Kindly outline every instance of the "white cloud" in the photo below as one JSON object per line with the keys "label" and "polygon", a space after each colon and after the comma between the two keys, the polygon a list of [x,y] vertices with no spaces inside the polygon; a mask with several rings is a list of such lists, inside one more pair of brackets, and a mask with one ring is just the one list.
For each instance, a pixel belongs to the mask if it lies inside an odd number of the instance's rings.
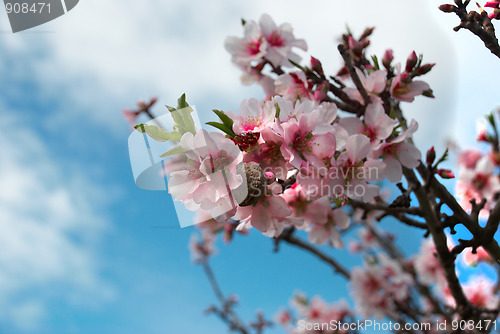
{"label": "white cloud", "polygon": [[113,290],[100,276],[100,263],[95,255],[99,239],[109,227],[105,217],[99,211],[104,193],[90,183],[84,181],[82,175],[75,171],[65,170],[51,159],[51,155],[40,138],[22,124],[18,118],[4,115],[0,127],[0,137],[2,157],[0,163],[0,259],[0,307],[4,310],[0,315],[0,322],[21,330],[35,329],[43,322],[47,303],[56,300],[71,304],[75,303],[87,305],[104,302],[113,296]]}
{"label": "white cloud", "polygon": [[[370,0],[350,1],[316,1],[308,3],[298,0],[290,0],[239,2],[223,0],[186,2],[180,1],[121,1],[85,0],[65,16],[39,28],[53,33],[8,35],[4,41],[14,54],[24,59],[29,72],[43,89],[43,94],[48,97],[57,97],[62,105],[57,122],[71,122],[82,114],[97,121],[118,124],[120,108],[134,104],[136,98],[159,94],[161,104],[172,104],[181,93],[186,92],[192,103],[197,105],[218,103],[209,107],[237,107],[240,100],[256,90],[250,90],[239,84],[239,71],[231,65],[223,44],[226,35],[241,35],[240,18],[257,19],[264,12],[270,13],[277,22],[289,22],[293,24],[297,37],[305,38],[309,44],[309,53],[321,59],[328,70],[334,73],[339,69],[340,57],[336,50],[337,38],[344,32],[346,23],[358,34],[367,26],[377,26],[370,51],[381,56],[386,48],[393,47],[398,60],[403,62],[413,49],[425,55],[425,60],[439,63],[428,79],[439,98],[431,104],[425,103],[410,107],[411,115],[422,121],[429,119],[430,132],[436,132],[436,125],[445,121],[445,113],[436,112],[453,103],[456,89],[448,89],[456,84],[457,59],[452,38],[461,38],[451,31],[453,19],[443,13],[436,13],[438,3],[430,0],[412,4],[410,14],[407,1],[393,0],[375,2]],[[429,132],[422,131],[422,138],[429,138]],[[439,20],[448,20],[449,25],[445,27]]]}

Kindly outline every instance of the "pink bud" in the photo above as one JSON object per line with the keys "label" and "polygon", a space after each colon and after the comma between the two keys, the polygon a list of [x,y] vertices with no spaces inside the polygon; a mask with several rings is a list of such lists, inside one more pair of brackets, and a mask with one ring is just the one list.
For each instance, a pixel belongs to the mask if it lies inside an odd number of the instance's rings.
{"label": "pink bud", "polygon": [[421,66],[417,69],[417,75],[423,75],[429,72],[435,65],[435,63],[431,63],[433,64],[425,64]]}
{"label": "pink bud", "polygon": [[376,27],[369,27],[368,29],[367,27],[360,38],[361,40],[366,38],[372,34],[375,28]]}
{"label": "pink bud", "polygon": [[360,57],[362,54],[363,46],[360,42],[355,40],[352,36],[349,36],[348,43],[349,49],[353,52],[355,56]]}
{"label": "pink bud", "polygon": [[450,179],[455,178],[455,176],[453,172],[451,170],[447,169],[439,169],[437,172],[440,177],[444,179]]}
{"label": "pink bud", "polygon": [[345,76],[349,74],[347,67],[343,66],[345,67],[343,67],[338,71],[336,75],[337,77],[341,77]]}
{"label": "pink bud", "polygon": [[412,72],[416,64],[417,64],[418,58],[414,50],[408,57],[407,59],[406,66],[405,70],[408,72]]}
{"label": "pink bud", "polygon": [[393,50],[391,49],[387,49],[389,50],[386,50],[382,59],[382,62],[384,66],[386,69],[390,69],[391,64],[394,58],[393,55]]}
{"label": "pink bud", "polygon": [[426,162],[428,166],[431,166],[433,163],[436,157],[436,153],[434,147],[431,147],[427,152]]}
{"label": "pink bud", "polygon": [[269,171],[268,171],[266,172],[265,173],[266,178],[269,184],[270,183],[271,183],[275,181],[276,180],[276,176],[273,172]]}
{"label": "pink bud", "polygon": [[316,72],[322,76],[324,75],[324,74],[321,62],[317,59],[311,56],[311,58],[310,62],[312,70]]}
{"label": "pink bud", "polygon": [[500,4],[500,1],[489,1],[483,6],[486,7],[495,8],[499,8]]}
{"label": "pink bud", "polygon": [[411,78],[409,74],[410,73],[404,72],[401,75],[401,82],[408,84],[411,82]]}
{"label": "pink bud", "polygon": [[446,13],[454,12],[456,11],[456,7],[454,5],[448,4],[443,4],[438,7],[439,9],[440,10]]}
{"label": "pink bud", "polygon": [[314,92],[314,99],[319,102],[319,101],[323,101],[327,96],[327,92],[329,91],[329,83],[326,81],[325,81],[321,83]]}

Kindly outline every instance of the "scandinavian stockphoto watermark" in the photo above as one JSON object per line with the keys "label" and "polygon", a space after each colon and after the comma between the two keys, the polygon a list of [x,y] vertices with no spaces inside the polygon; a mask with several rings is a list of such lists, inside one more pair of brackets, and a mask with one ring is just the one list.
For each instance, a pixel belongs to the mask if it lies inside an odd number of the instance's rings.
{"label": "scandinavian stockphoto watermark", "polygon": [[4,4],[13,33],[23,31],[43,24],[53,20],[63,15],[73,9],[78,4],[79,0],[4,0]]}

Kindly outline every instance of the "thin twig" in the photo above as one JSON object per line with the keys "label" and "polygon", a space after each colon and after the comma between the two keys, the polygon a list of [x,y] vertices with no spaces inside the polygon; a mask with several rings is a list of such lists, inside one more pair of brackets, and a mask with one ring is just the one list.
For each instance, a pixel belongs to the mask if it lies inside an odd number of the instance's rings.
{"label": "thin twig", "polygon": [[338,49],[342,57],[349,72],[350,76],[352,80],[362,97],[365,105],[366,106],[371,103],[371,100],[362,84],[360,79],[355,70],[351,60],[350,56],[345,48],[342,44],[338,44]]}
{"label": "thin twig", "polygon": [[230,315],[231,319],[225,319],[222,316],[223,320],[227,320],[230,325],[237,330],[242,334],[249,334],[249,332],[244,326],[242,322],[236,314],[232,311],[231,307],[228,307],[228,302],[225,298],[212,270],[206,258],[205,261],[201,262],[202,266],[209,281],[210,285],[221,305],[222,310],[226,311]]}
{"label": "thin twig", "polygon": [[318,258],[332,266],[336,272],[340,274],[345,278],[349,280],[350,278],[350,274],[346,268],[345,268],[335,260],[317,248],[309,244],[294,236],[293,235],[294,229],[284,231],[280,237],[280,240],[284,241],[290,244],[294,245],[307,251],[317,256]]}

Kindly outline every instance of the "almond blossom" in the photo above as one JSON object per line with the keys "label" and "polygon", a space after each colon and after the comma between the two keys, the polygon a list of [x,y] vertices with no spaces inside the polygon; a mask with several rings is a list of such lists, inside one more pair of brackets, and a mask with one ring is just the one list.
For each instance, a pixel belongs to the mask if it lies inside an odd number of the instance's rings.
{"label": "almond blossom", "polygon": [[[372,102],[381,103],[382,101],[378,95],[386,88],[386,80],[387,72],[384,70],[378,70],[371,73],[367,76],[359,69],[355,67],[355,70],[364,88],[368,94]],[[357,88],[347,87],[342,89],[348,94],[350,98],[355,100],[362,104],[365,103],[360,93]]]}
{"label": "almond blossom", "polygon": [[296,39],[293,34],[293,29],[291,25],[287,23],[284,23],[278,26],[268,14],[263,14],[258,22],[263,36],[269,45],[265,57],[274,67],[283,66],[291,67],[293,66],[288,60],[299,62],[300,58],[296,53],[292,51],[293,46],[306,51],[307,49],[307,45],[304,39]]}
{"label": "almond blossom", "polygon": [[478,264],[482,262],[492,264],[495,262],[493,260],[486,250],[482,247],[477,247],[475,255],[472,251],[472,248],[468,248],[462,253],[463,255],[463,259],[466,264],[473,267],[477,267]]}
{"label": "almond blossom", "polygon": [[[474,199],[478,204],[483,198],[487,200],[486,207],[487,210],[494,201],[494,197],[500,190],[500,182],[497,176],[494,175],[495,165],[491,159],[487,154],[479,159],[473,165],[473,160],[469,159],[468,164],[460,165],[456,187],[457,195],[461,197],[461,204],[467,210],[471,208],[470,200]],[[481,212],[486,215],[486,210]]]}
{"label": "almond blossom", "polygon": [[311,85],[308,81],[303,71],[296,71],[286,74],[280,75],[275,81],[276,93],[280,95],[284,98],[294,101],[297,99],[314,99],[314,95],[311,91]]}
{"label": "almond blossom", "polygon": [[370,139],[364,135],[357,134],[349,137],[345,146],[345,150],[336,158],[332,158],[329,174],[330,185],[335,197],[342,198],[361,199],[366,202],[370,201],[379,193],[379,188],[377,185],[369,184],[369,182],[374,182],[383,178],[383,173],[385,166],[383,162],[378,160],[369,158],[368,156],[371,150]]}
{"label": "almond blossom", "polygon": [[395,311],[395,307],[394,302],[404,303],[405,299],[409,297],[409,293],[413,280],[410,275],[402,270],[398,263],[388,257],[384,254],[379,254],[375,260],[375,263],[365,263],[364,267],[355,267],[351,273],[351,292],[356,303],[356,307],[361,313],[367,317],[373,316],[379,319],[391,314]]}
{"label": "almond blossom", "polygon": [[252,62],[264,60],[270,62],[274,67],[285,66],[290,67],[292,66],[288,59],[298,62],[301,58],[292,50],[293,46],[307,51],[307,45],[303,39],[296,39],[293,34],[293,30],[290,24],[285,23],[278,26],[276,24],[268,14],[263,14],[258,23],[254,21],[244,21],[244,37],[242,38],[231,36],[226,39],[225,44],[226,50],[231,54],[233,62],[243,68],[249,68]]}
{"label": "almond blossom", "polygon": [[272,237],[280,235],[284,228],[292,224],[295,220],[291,216],[293,212],[289,207],[284,199],[279,196],[280,190],[281,187],[275,183],[268,186],[268,191],[255,205],[243,207],[239,207],[235,217],[237,219],[242,222],[241,223],[237,230],[254,227],[265,235]]}
{"label": "almond blossom", "polygon": [[401,64],[396,65],[397,74],[392,80],[390,90],[391,95],[396,99],[400,101],[408,102],[412,102],[417,95],[422,95],[424,91],[430,90],[430,86],[423,81],[416,80],[412,80],[410,74],[406,72],[401,72]]}
{"label": "almond blossom", "polygon": [[275,115],[273,109],[267,104],[260,103],[256,98],[242,100],[240,105],[238,114],[231,113],[231,115],[234,122],[233,127],[233,131],[237,134],[242,134],[248,132],[259,132],[273,124]]}
{"label": "almond blossom", "polygon": [[421,152],[413,144],[406,141],[406,139],[410,138],[418,128],[418,123],[414,120],[412,120],[408,128],[396,137],[380,144],[371,154],[372,158],[381,157],[386,166],[385,171],[385,175],[392,183],[401,180],[403,173],[402,166],[409,168],[415,168],[420,164]]}
{"label": "almond blossom", "polygon": [[421,243],[420,251],[414,260],[414,267],[420,281],[425,284],[430,285],[437,283],[441,283],[445,281],[444,272],[442,267],[437,256],[436,251],[435,245],[431,239],[428,239]]}
{"label": "almond blossom", "polygon": [[201,209],[210,211],[213,218],[236,210],[236,204],[231,192],[239,187],[243,182],[242,176],[237,173],[237,167],[243,160],[242,154],[238,147],[230,140],[226,138],[220,133],[210,133],[202,129],[194,135],[187,131],[179,141],[187,160],[175,165],[176,170],[168,170],[171,176],[168,183],[168,191],[176,200],[181,201],[190,209]]}
{"label": "almond blossom", "polygon": [[394,127],[398,124],[397,120],[393,119],[386,114],[382,104],[379,102],[374,102],[367,106],[365,113],[364,121],[357,117],[350,117],[342,118],[338,123],[345,128],[350,135],[359,134],[363,134],[370,138],[371,142],[378,145],[381,141],[387,139],[392,134]]}
{"label": "almond blossom", "polygon": [[332,205],[328,196],[324,196],[309,204],[304,215],[305,220],[310,224],[309,232],[308,235],[310,242],[322,245],[328,241],[331,241],[332,245],[337,248],[342,248],[343,244],[338,230],[343,230],[347,229],[350,223],[350,219],[346,212],[340,208],[332,209]]}

